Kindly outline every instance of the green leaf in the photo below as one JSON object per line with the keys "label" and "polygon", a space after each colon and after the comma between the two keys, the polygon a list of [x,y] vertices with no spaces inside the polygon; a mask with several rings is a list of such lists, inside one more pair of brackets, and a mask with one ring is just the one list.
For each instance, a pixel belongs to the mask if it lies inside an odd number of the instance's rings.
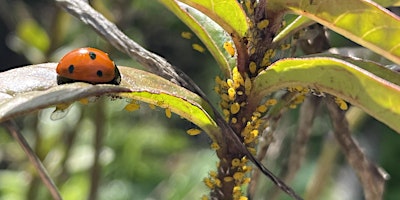
{"label": "green leaf", "polygon": [[112,94],[127,98],[135,99],[167,108],[200,127],[212,137],[214,134],[218,134],[219,130],[212,118],[208,114],[209,105],[201,98],[197,95],[171,82],[156,75],[137,69],[126,67],[118,67],[122,77],[122,81],[120,86],[105,84],[94,85],[80,82],[62,85],[57,85],[56,80],[56,63],[48,63],[23,67],[0,73],[0,122],[48,107],[55,106],[60,104],[71,103],[86,97],[106,95]]}
{"label": "green leaf", "polygon": [[304,16],[298,16],[298,17],[286,26],[274,37],[273,42],[276,43],[277,43],[285,39],[290,36],[294,33],[310,25],[315,22],[311,20]]}
{"label": "green leaf", "polygon": [[398,64],[400,63],[400,36],[400,21],[398,17],[373,2],[361,0],[344,0],[330,1],[322,0],[304,1],[292,0],[286,1],[276,0],[268,1],[267,9],[288,9],[299,15],[302,15],[307,17],[354,41],[374,51]]}
{"label": "green leaf", "polygon": [[[337,96],[362,109],[369,114],[387,125],[396,131],[400,133],[400,103],[400,86],[385,80],[357,66],[347,62],[333,58],[328,58],[321,57],[317,58],[291,59],[280,60],[270,66],[270,67],[255,78],[252,93],[252,101],[257,102],[270,93],[291,86],[300,86],[312,88]],[[400,77],[397,73],[397,80]]]}
{"label": "green leaf", "polygon": [[217,24],[208,17],[202,13],[191,7],[177,1],[173,0],[161,0],[160,2],[162,3],[169,9],[183,22],[192,30],[203,43],[216,60],[225,76],[230,78],[231,74],[231,69],[236,64],[235,59],[230,58],[223,48],[223,42],[230,40],[230,36]]}

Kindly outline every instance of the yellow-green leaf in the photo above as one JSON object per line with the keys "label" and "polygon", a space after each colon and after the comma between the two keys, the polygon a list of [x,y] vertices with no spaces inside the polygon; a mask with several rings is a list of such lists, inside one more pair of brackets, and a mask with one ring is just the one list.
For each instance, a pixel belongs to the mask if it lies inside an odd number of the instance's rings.
{"label": "yellow-green leaf", "polygon": [[230,40],[230,36],[215,22],[203,13],[185,4],[175,0],[161,0],[160,2],[164,4],[168,8],[183,22],[192,30],[203,43],[209,51],[213,56],[219,65],[221,70],[226,77],[230,77],[231,73],[231,68],[236,65],[236,60],[227,55],[223,47],[224,42]]}
{"label": "yellow-green leaf", "polygon": [[305,16],[354,41],[362,45],[399,64],[400,62],[400,36],[400,19],[392,13],[376,4],[370,1],[362,0],[342,0],[332,1],[320,0],[306,1],[290,0],[286,1],[276,0],[268,1],[267,9],[289,9],[297,14]]}
{"label": "yellow-green leaf", "polygon": [[[385,80],[357,66],[339,59],[331,58],[318,57],[316,58],[294,59],[287,59],[278,61],[271,65],[270,67],[255,78],[252,93],[252,97],[251,101],[257,102],[265,96],[274,91],[292,86],[300,86],[312,88],[334,95],[341,98],[362,109],[369,114],[387,125],[396,131],[400,133],[400,103],[400,86]],[[400,76],[397,74],[399,80]]]}

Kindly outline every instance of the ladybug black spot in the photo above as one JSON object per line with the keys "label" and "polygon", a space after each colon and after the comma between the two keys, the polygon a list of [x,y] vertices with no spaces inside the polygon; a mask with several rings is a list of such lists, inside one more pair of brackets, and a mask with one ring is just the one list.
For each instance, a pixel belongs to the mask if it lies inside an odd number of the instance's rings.
{"label": "ladybug black spot", "polygon": [[95,60],[96,58],[96,54],[93,52],[89,52],[89,55],[92,60]]}
{"label": "ladybug black spot", "polygon": [[97,71],[97,76],[100,77],[104,76],[103,75],[102,71],[100,70]]}
{"label": "ladybug black spot", "polygon": [[68,68],[68,71],[71,75],[74,71],[74,65],[70,65]]}

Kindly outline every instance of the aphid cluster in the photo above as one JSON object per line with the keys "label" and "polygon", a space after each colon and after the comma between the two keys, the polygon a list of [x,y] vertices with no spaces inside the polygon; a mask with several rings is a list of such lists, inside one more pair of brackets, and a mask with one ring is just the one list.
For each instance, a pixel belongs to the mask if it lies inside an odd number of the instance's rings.
{"label": "aphid cluster", "polygon": [[238,121],[238,114],[242,107],[246,107],[246,95],[249,95],[251,91],[251,81],[249,77],[243,78],[241,74],[239,73],[236,67],[232,71],[232,79],[228,79],[224,82],[218,75],[215,80],[217,85],[216,84],[215,90],[221,97],[220,105],[223,111],[226,120],[232,124],[236,124]]}
{"label": "aphid cluster", "polygon": [[[205,185],[212,190],[217,190],[222,187],[222,183],[234,183],[234,187],[232,192],[234,200],[240,200],[247,199],[247,197],[243,196],[242,186],[250,182],[250,178],[246,177],[246,173],[250,172],[253,168],[251,166],[247,165],[248,161],[246,157],[236,158],[232,159],[231,163],[231,167],[228,169],[222,169],[218,162],[217,167],[219,168],[220,174],[215,171],[210,171],[209,176],[203,179]],[[208,196],[203,196],[202,199],[208,199]]]}

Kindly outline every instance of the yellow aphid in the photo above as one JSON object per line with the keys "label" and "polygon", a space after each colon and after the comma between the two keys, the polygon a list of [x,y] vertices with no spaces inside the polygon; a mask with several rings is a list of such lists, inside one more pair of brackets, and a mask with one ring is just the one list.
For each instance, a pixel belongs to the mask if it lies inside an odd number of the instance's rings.
{"label": "yellow aphid", "polygon": [[236,124],[237,122],[237,118],[233,117],[231,120],[232,125],[233,124]]}
{"label": "yellow aphid", "polygon": [[267,111],[268,107],[265,105],[261,105],[257,107],[257,111],[261,113],[263,113]]}
{"label": "yellow aphid", "polygon": [[256,73],[257,67],[256,63],[252,61],[253,62],[250,62],[249,66],[249,70],[251,74],[255,74]]}
{"label": "yellow aphid", "polygon": [[233,77],[232,75],[233,79],[234,82],[236,84],[234,85],[236,89],[237,88],[241,86],[239,85],[244,85],[244,80],[237,67],[234,67],[232,71]]}
{"label": "yellow aphid", "polygon": [[213,178],[217,177],[217,175],[218,175],[216,171],[212,171],[212,169],[209,173],[210,177],[214,177]]}
{"label": "yellow aphid", "polygon": [[240,166],[241,162],[241,160],[237,158],[233,158],[235,159],[232,159],[231,163],[232,167],[236,167]]}
{"label": "yellow aphid", "polygon": [[254,111],[252,115],[258,118],[261,117],[261,113],[257,111],[255,111],[255,113]]}
{"label": "yellow aphid", "polygon": [[252,170],[252,168],[253,167],[244,165],[242,168],[243,172],[248,172]]}
{"label": "yellow aphid", "polygon": [[245,89],[245,93],[246,95],[250,95],[251,90],[252,86],[251,79],[248,77],[246,77],[245,82],[245,86],[244,84]]}
{"label": "yellow aphid", "polygon": [[231,104],[230,109],[230,113],[233,114],[237,114],[239,112],[240,108],[240,107],[239,103],[235,102],[236,103]]}
{"label": "yellow aphid", "polygon": [[87,105],[89,103],[89,99],[87,98],[82,98],[84,99],[80,99],[79,102],[84,105]]}
{"label": "yellow aphid", "polygon": [[203,195],[201,198],[201,200],[209,200],[209,197],[207,195]]}
{"label": "yellow aphid", "polygon": [[236,96],[236,92],[234,88],[229,88],[228,91],[229,100],[233,101],[234,100]]}
{"label": "yellow aphid", "polygon": [[231,57],[233,57],[235,54],[235,48],[234,48],[232,43],[230,42],[225,42],[223,45],[224,49],[228,52]]}
{"label": "yellow aphid", "polygon": [[126,105],[124,109],[130,112],[136,111],[137,110],[140,108],[140,105],[137,101],[133,100],[133,101]]}
{"label": "yellow aphid", "polygon": [[206,177],[206,178],[203,179],[204,184],[208,187],[208,188],[213,189],[215,186],[211,179]]}
{"label": "yellow aphid", "polygon": [[265,104],[267,106],[272,106],[277,104],[277,100],[275,99],[268,99]]}
{"label": "yellow aphid", "polygon": [[185,32],[187,31],[181,33],[181,37],[185,39],[191,39],[193,35],[191,32]]}
{"label": "yellow aphid", "polygon": [[241,181],[244,177],[244,173],[242,172],[235,172],[233,176],[234,180]]}
{"label": "yellow aphid", "polygon": [[229,116],[230,114],[229,110],[227,109],[223,109],[223,112],[224,116]]}
{"label": "yellow aphid", "polygon": [[271,61],[271,58],[275,56],[275,50],[271,49],[269,49],[269,51],[268,49],[264,55],[263,59],[261,63],[261,66],[265,67],[266,66],[270,65]]}
{"label": "yellow aphid", "polygon": [[248,200],[248,197],[244,196],[240,196],[239,200]]}
{"label": "yellow aphid", "polygon": [[226,182],[230,182],[233,181],[233,177],[232,177],[226,176],[228,177],[224,177],[224,181]]}
{"label": "yellow aphid", "polygon": [[235,186],[233,189],[233,193],[241,192],[241,187],[239,186]]}
{"label": "yellow aphid", "polygon": [[258,130],[254,130],[249,133],[254,137],[257,137],[259,133],[259,131]]}
{"label": "yellow aphid", "polygon": [[244,94],[242,90],[241,92],[240,90],[235,93],[240,96]]}
{"label": "yellow aphid", "polygon": [[194,128],[193,128],[191,129],[190,129],[186,131],[187,133],[188,134],[193,136],[196,135],[200,134],[202,131],[202,130]]}
{"label": "yellow aphid", "polygon": [[172,115],[171,110],[170,108],[166,108],[165,110],[165,114],[167,118],[171,118]]}
{"label": "yellow aphid", "polygon": [[214,150],[216,150],[220,149],[220,145],[219,147],[218,143],[214,142],[211,144],[211,148]]}
{"label": "yellow aphid", "polygon": [[343,99],[336,97],[335,96],[335,101],[337,105],[338,105],[341,110],[346,110],[348,109],[348,105],[347,104]]}
{"label": "yellow aphid", "polygon": [[265,28],[269,25],[269,21],[266,19],[263,20],[257,23],[257,28],[261,30]]}
{"label": "yellow aphid", "polygon": [[227,83],[230,88],[233,88],[234,86],[234,81],[231,79],[227,79],[226,83]]}
{"label": "yellow aphid", "polygon": [[194,43],[193,45],[192,43],[192,48],[197,51],[201,53],[205,52],[205,48],[202,46],[196,43]]}
{"label": "yellow aphid", "polygon": [[220,188],[222,185],[221,181],[219,179],[215,179],[214,181],[216,186]]}
{"label": "yellow aphid", "polygon": [[241,158],[241,161],[243,165],[247,163],[248,161],[248,160],[246,156],[245,156]]}

